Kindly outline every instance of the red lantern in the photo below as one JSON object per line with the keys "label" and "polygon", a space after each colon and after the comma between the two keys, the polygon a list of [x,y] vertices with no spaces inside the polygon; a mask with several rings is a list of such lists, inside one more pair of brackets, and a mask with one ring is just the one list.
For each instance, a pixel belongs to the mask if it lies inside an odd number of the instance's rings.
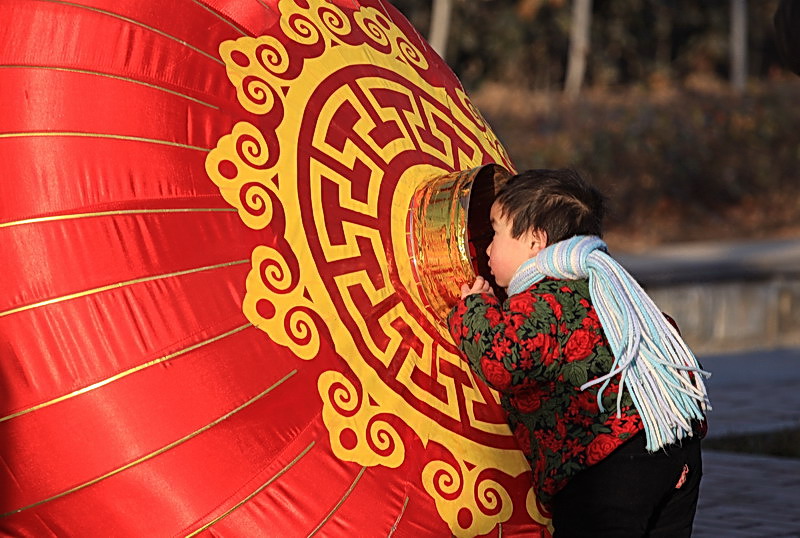
{"label": "red lantern", "polygon": [[178,2],[86,0],[81,3],[20,0],[0,3],[0,261],[0,381],[0,533],[23,536],[145,536],[211,534],[226,536],[329,536],[548,535],[547,524],[530,492],[528,469],[509,432],[495,395],[479,382],[459,358],[419,273],[429,270],[414,247],[412,200],[433,178],[494,163],[511,168],[507,155],[450,71],[392,6],[385,2],[189,1]]}

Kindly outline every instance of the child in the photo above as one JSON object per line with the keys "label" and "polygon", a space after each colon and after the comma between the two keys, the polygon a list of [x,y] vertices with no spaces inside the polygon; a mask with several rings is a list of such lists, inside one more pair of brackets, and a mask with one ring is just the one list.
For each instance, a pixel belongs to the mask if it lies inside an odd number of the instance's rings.
{"label": "child", "polygon": [[490,211],[494,237],[487,250],[489,265],[498,286],[507,288],[509,297],[501,306],[484,277],[462,287],[461,300],[449,314],[450,332],[476,374],[500,393],[513,432],[530,463],[537,498],[552,515],[555,536],[619,537],[638,536],[690,537],[697,502],[701,470],[698,424],[704,420],[707,398],[697,361],[675,330],[629,274],[607,255],[605,243],[599,238],[604,211],[602,196],[572,170],[533,170],[513,176],[500,190]]}

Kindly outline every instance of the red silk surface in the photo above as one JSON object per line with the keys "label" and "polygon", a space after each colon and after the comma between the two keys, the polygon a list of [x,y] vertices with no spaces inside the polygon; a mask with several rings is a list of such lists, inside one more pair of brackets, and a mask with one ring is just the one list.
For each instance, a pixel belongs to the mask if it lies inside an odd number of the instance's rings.
{"label": "red silk surface", "polygon": [[[214,149],[241,121],[260,126],[268,147],[297,147],[299,215],[306,224],[315,220],[314,198],[329,209],[320,226],[344,242],[346,220],[373,226],[388,244],[393,193],[405,168],[425,163],[446,171],[497,159],[464,146],[469,158],[448,163],[420,149],[401,154],[387,171],[377,200],[378,218],[369,219],[333,205],[340,196],[329,187],[315,189],[300,180],[311,173],[314,129],[301,126],[297,140],[281,140],[276,126],[290,113],[277,107],[264,115],[244,109],[220,53],[220,44],[249,36],[280,36],[281,4],[259,0],[162,2],[137,0],[0,1],[0,332],[0,534],[18,536],[168,536],[200,533],[223,536],[442,536],[454,530],[423,484],[422,472],[431,459],[453,461],[452,452],[394,416],[385,418],[405,444],[399,466],[361,464],[334,455],[330,431],[322,419],[320,376],[334,371],[370,394],[320,314],[310,313],[320,340],[311,360],[302,360],[275,334],[259,328],[243,312],[256,247],[268,246],[286,254],[290,267],[308,265],[308,259],[292,254],[298,233],[279,195],[270,195],[275,213],[267,226],[248,226],[205,169]],[[426,405],[392,378],[399,368],[373,359],[367,343],[354,345],[386,384],[418,410],[473,442],[513,452],[510,435],[480,433]],[[426,64],[418,76],[432,87],[459,88],[454,76],[396,11],[381,1],[341,1],[335,3],[356,28],[354,13],[366,5],[383,14],[425,52]],[[514,510],[484,535],[547,535],[546,527],[532,520],[524,505],[528,475],[505,476],[503,486],[515,498]],[[502,424],[502,413],[489,392],[460,367],[440,361],[433,370],[483,394],[473,412],[480,420]],[[309,252],[326,287],[336,287],[336,275],[351,269],[347,261],[329,261],[317,233],[305,224]],[[392,70],[365,62],[319,81],[335,89],[365,75],[405,84]],[[357,124],[359,111],[342,107],[326,139],[341,146]],[[349,167],[354,198],[367,198],[368,169]],[[285,45],[292,57],[313,58],[323,53],[319,45]],[[417,371],[411,375],[441,400],[445,390]],[[453,346],[413,307],[438,347]],[[383,262],[366,254],[350,263],[376,272]],[[398,290],[389,303],[411,303],[394,272],[388,275]],[[338,46],[356,46],[369,40],[353,29]],[[282,76],[292,81],[309,63],[292,62]],[[431,138],[433,145],[457,147],[464,142],[455,133],[447,140]],[[407,339],[405,350],[415,346],[412,329],[393,324]],[[257,311],[269,319],[275,306],[260,301]],[[454,515],[465,529],[478,512]],[[356,334],[359,324],[343,315],[341,324]],[[332,305],[346,311],[346,300],[332,293]],[[374,128],[387,141],[403,133]],[[352,444],[345,429],[336,441],[346,447]],[[391,105],[411,111],[416,103],[395,101]],[[480,513],[493,511],[490,491]],[[259,200],[248,208],[259,214]],[[366,332],[378,332],[377,320]]]}

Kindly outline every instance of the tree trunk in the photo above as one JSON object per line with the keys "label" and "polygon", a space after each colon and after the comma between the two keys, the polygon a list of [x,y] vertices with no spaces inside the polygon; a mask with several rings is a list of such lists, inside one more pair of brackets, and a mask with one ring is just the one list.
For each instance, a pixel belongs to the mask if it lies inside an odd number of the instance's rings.
{"label": "tree trunk", "polygon": [[746,85],[747,71],[747,0],[731,0],[730,60],[730,72],[731,84],[734,90],[738,92],[744,91]]}
{"label": "tree trunk", "polygon": [[660,0],[656,0],[652,9],[655,9],[656,14],[655,31],[656,46],[655,55],[655,68],[658,70],[669,71],[672,61],[672,35],[673,31],[672,22],[673,17],[672,6],[666,4]]}
{"label": "tree trunk", "polygon": [[574,97],[578,95],[583,84],[586,67],[586,58],[588,53],[591,22],[592,0],[573,0],[569,53],[567,71],[564,92],[569,97]]}
{"label": "tree trunk", "polygon": [[800,4],[795,0],[781,0],[777,9],[774,15],[774,24],[777,48],[786,66],[800,76]]}
{"label": "tree trunk", "polygon": [[450,23],[452,8],[452,0],[434,0],[432,8],[430,33],[428,42],[431,46],[443,60],[446,60],[446,48],[448,40]]}

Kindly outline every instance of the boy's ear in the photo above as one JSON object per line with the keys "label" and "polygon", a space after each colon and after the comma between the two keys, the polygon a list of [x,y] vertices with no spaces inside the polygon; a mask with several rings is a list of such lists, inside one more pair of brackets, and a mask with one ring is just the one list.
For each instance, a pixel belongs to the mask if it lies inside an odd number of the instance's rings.
{"label": "boy's ear", "polygon": [[548,237],[546,231],[539,229],[535,229],[529,233],[531,256],[535,256],[540,251],[547,247],[547,243]]}

